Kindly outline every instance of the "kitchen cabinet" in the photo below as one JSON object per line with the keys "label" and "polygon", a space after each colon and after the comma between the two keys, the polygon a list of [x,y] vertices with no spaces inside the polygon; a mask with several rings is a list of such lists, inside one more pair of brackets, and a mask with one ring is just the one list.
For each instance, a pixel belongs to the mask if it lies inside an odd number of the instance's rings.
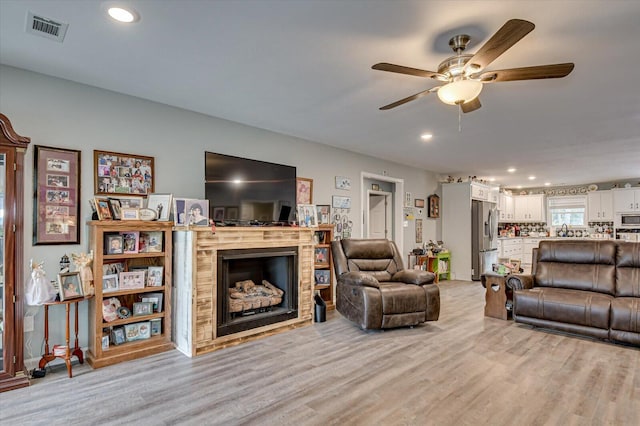
{"label": "kitchen cabinet", "polygon": [[477,200],[485,201],[489,201],[490,188],[488,186],[476,183],[471,183],[471,198]]}
{"label": "kitchen cabinet", "polygon": [[544,194],[536,194],[534,195],[529,195],[517,196],[513,198],[514,206],[514,220],[518,222],[545,222],[545,217]]}
{"label": "kitchen cabinet", "polygon": [[588,222],[594,222],[613,221],[613,195],[612,191],[597,191],[588,193]]}
{"label": "kitchen cabinet", "polygon": [[616,213],[629,212],[640,212],[640,189],[632,188],[626,188],[622,189],[617,189],[613,190],[613,197],[614,209]]}
{"label": "kitchen cabinet", "polygon": [[498,197],[498,201],[499,219],[500,222],[509,222],[514,220],[514,205],[512,196],[504,193],[500,193]]}
{"label": "kitchen cabinet", "polygon": [[499,258],[522,260],[522,250],[523,238],[510,238],[508,239],[499,239]]}
{"label": "kitchen cabinet", "polygon": [[522,253],[522,262],[521,266],[525,274],[530,274],[532,265],[532,255],[533,249],[538,247],[542,239],[532,238],[523,238]]}

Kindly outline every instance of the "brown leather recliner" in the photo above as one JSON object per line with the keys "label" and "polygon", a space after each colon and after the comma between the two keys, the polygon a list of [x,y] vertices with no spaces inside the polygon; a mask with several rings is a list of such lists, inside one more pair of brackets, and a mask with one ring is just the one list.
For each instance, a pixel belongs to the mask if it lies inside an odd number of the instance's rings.
{"label": "brown leather recliner", "polygon": [[439,287],[433,283],[436,276],[432,272],[404,269],[401,257],[394,242],[384,239],[346,239],[332,242],[333,265],[337,279],[336,296],[336,308],[344,316],[364,329],[381,329],[415,325],[428,321],[438,320],[440,308]]}

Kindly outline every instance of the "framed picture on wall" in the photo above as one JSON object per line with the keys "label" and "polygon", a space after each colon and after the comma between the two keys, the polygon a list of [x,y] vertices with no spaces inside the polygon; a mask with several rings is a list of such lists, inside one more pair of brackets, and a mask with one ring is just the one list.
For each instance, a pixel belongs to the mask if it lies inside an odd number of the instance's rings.
{"label": "framed picture on wall", "polygon": [[428,217],[431,218],[439,218],[440,214],[439,207],[440,209],[439,200],[439,196],[435,194],[428,196]]}
{"label": "framed picture on wall", "polygon": [[296,180],[296,204],[312,204],[313,200],[313,180],[311,179],[298,177]]}
{"label": "framed picture on wall", "polygon": [[80,244],[80,230],[78,226],[78,220],[80,216],[80,169],[81,151],[41,146],[36,145],[34,153],[34,174],[33,241],[33,245],[60,244]]}
{"label": "framed picture on wall", "polygon": [[125,195],[146,195],[154,192],[154,157],[143,156],[134,154],[127,154],[94,150],[94,190],[95,194],[99,194],[110,195],[114,194]]}

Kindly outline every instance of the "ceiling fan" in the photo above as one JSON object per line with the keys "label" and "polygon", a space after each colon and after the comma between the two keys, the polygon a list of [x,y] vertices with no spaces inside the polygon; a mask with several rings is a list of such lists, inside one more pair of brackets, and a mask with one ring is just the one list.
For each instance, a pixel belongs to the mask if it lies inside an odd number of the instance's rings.
{"label": "ceiling fan", "polygon": [[566,63],[545,65],[490,71],[483,71],[486,67],[535,28],[534,24],[525,20],[513,19],[505,23],[474,55],[462,53],[465,49],[471,37],[465,34],[457,35],[451,38],[449,45],[456,54],[446,59],[439,64],[437,72],[413,68],[387,63],[378,63],[371,67],[376,70],[391,72],[435,79],[446,83],[420,92],[382,107],[379,110],[388,110],[419,98],[433,92],[437,92],[438,96],[442,102],[452,105],[459,105],[462,112],[466,113],[479,109],[481,105],[479,95],[485,83],[553,78],[561,78],[567,76],[574,68],[574,63]]}

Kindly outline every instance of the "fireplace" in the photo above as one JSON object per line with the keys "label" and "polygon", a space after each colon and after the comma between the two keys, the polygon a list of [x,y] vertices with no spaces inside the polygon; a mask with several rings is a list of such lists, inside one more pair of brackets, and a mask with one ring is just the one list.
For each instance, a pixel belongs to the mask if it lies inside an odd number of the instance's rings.
{"label": "fireplace", "polygon": [[224,336],[296,318],[298,314],[298,247],[278,247],[276,248],[265,248],[218,250],[217,255],[217,336]]}

